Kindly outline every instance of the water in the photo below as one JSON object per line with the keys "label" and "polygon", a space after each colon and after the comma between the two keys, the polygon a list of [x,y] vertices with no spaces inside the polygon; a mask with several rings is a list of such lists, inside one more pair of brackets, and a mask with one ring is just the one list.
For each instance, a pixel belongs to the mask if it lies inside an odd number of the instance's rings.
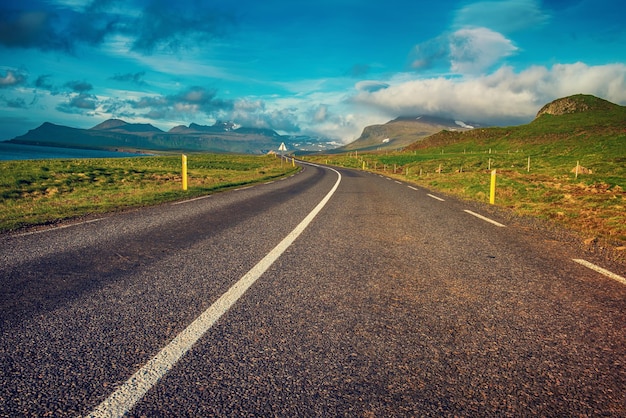
{"label": "water", "polygon": [[145,155],[145,154],[82,149],[53,147],[16,144],[4,142],[0,142],[0,160],[28,160],[51,159],[65,159],[88,158],[106,158],[135,157]]}

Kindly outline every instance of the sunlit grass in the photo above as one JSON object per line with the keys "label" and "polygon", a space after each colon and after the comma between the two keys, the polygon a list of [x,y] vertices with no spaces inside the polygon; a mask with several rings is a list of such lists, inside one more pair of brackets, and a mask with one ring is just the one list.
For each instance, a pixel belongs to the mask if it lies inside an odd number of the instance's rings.
{"label": "sunlit grass", "polygon": [[101,213],[127,207],[143,206],[208,194],[226,188],[240,186],[281,176],[298,169],[290,164],[284,163],[274,156],[257,156],[209,154],[193,154],[188,156],[188,191],[182,191],[182,165],[180,156],[145,157],[97,159],[11,161],[0,162],[0,230],[5,231],[36,224],[48,223],[63,219],[95,213]]}

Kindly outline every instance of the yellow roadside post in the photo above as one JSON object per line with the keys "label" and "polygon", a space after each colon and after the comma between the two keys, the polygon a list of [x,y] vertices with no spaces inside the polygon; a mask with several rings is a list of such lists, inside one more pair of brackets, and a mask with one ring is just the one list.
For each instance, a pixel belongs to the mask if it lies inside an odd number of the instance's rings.
{"label": "yellow roadside post", "polygon": [[496,180],[496,169],[495,169],[491,171],[491,175],[490,194],[490,204],[495,204],[495,200]]}
{"label": "yellow roadside post", "polygon": [[188,187],[187,166],[187,156],[183,154],[182,157],[182,188],[185,192],[186,191]]}

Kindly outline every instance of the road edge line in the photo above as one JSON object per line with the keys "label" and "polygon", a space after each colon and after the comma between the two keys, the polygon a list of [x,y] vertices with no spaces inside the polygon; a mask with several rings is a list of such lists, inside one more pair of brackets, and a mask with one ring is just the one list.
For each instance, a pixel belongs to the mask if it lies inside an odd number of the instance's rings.
{"label": "road edge line", "polygon": [[441,201],[445,201],[444,199],[437,196],[431,194],[427,194],[427,196],[436,200]]}
{"label": "road edge line", "polygon": [[610,271],[596,265],[583,259],[571,259],[575,262],[597,272],[607,277],[626,285],[626,278],[623,277]]}
{"label": "road edge line", "polygon": [[476,213],[469,210],[465,210],[463,211],[474,216],[485,221],[490,223],[499,227],[505,227],[505,225],[486,217],[482,215]]}

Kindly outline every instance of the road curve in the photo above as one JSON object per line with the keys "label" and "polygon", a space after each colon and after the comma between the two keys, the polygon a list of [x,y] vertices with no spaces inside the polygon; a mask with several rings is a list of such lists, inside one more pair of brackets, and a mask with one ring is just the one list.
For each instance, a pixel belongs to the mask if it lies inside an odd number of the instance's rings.
{"label": "road curve", "polygon": [[490,214],[480,205],[466,203],[374,174],[340,169],[341,179],[329,169],[307,165],[301,173],[288,179],[177,204],[114,214],[88,222],[34,234],[0,236],[0,364],[0,416],[78,416],[93,412],[283,241],[328,195],[329,199],[314,219],[253,284],[129,410],[128,416],[347,416],[485,416],[556,415],[626,416],[626,286],[575,261],[585,257],[555,241],[548,231],[536,231]]}

